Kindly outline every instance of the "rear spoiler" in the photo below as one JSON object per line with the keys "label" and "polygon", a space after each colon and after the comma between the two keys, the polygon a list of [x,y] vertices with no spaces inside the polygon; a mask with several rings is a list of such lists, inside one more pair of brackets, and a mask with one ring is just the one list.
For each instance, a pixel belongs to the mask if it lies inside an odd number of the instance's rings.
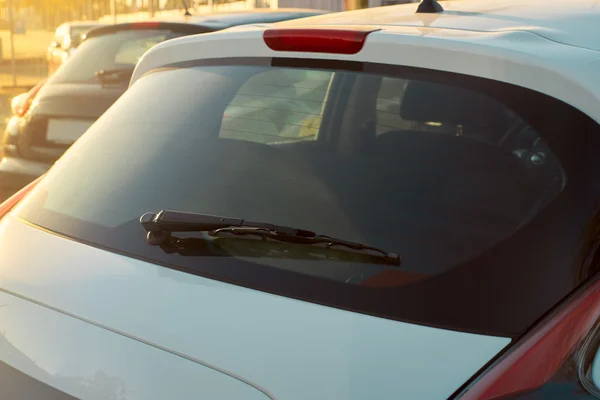
{"label": "rear spoiler", "polygon": [[211,32],[221,29],[216,27],[196,24],[172,22],[144,21],[140,22],[123,23],[103,26],[94,28],[85,34],[85,39],[115,33],[120,31],[143,30],[168,30],[174,32],[188,34],[197,34]]}

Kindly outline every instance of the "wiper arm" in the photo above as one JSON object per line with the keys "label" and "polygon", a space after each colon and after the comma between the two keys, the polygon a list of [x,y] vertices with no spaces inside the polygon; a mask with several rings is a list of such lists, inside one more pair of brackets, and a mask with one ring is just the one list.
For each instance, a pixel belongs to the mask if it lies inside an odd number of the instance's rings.
{"label": "wiper arm", "polygon": [[152,245],[161,245],[167,240],[172,232],[209,232],[224,228],[235,227],[242,227],[263,228],[275,232],[291,236],[308,237],[316,236],[314,232],[277,225],[265,223],[246,221],[243,219],[177,211],[163,210],[158,213],[146,213],[140,218],[140,222],[146,231],[148,232],[147,237],[148,243]]}
{"label": "wiper arm", "polygon": [[212,236],[228,233],[236,235],[253,235],[271,239],[282,242],[310,245],[326,244],[327,249],[336,246],[347,248],[357,252],[365,252],[374,253],[394,265],[401,265],[400,255],[360,243],[348,241],[317,234],[311,231],[266,223],[247,221],[243,219],[167,210],[163,210],[157,213],[146,213],[140,218],[140,222],[147,232],[147,241],[150,245],[159,246],[167,242],[171,236],[171,232],[207,232]]}
{"label": "wiper arm", "polygon": [[108,70],[99,70],[94,74],[100,81],[104,82],[115,81],[119,82],[128,79],[132,76],[134,69],[133,67],[129,68],[124,68]]}

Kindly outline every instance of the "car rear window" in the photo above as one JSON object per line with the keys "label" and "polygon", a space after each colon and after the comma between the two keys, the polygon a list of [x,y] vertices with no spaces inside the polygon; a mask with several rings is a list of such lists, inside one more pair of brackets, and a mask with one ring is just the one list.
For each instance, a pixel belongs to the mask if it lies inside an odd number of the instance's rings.
{"label": "car rear window", "polygon": [[[151,47],[166,40],[184,35],[180,33],[175,33],[168,30],[136,29],[134,30],[124,30],[93,37],[83,41],[69,61],[58,69],[51,79],[54,83],[101,83],[95,74],[100,71],[110,71],[128,69],[132,71],[140,57]],[[122,82],[129,83],[126,78]]]}
{"label": "car rear window", "polygon": [[[494,334],[516,334],[572,288],[573,283],[565,281],[566,268],[540,264],[558,255],[543,257],[540,249],[549,244],[545,231],[553,224],[571,172],[570,147],[560,145],[559,123],[551,118],[565,118],[573,127],[573,109],[555,100],[525,89],[465,76],[417,69],[366,64],[304,62],[266,59],[202,60],[193,65],[164,67],[141,78],[63,157],[16,212],[27,221],[82,242],[169,267],[265,291],[393,319]],[[197,238],[194,245],[151,247],[139,220],[143,214],[167,209],[231,217],[296,227],[398,253],[403,258],[400,266],[389,265],[345,248],[284,243],[250,237],[214,237],[201,233],[173,234],[182,238]],[[555,278],[562,283],[544,283]]]}

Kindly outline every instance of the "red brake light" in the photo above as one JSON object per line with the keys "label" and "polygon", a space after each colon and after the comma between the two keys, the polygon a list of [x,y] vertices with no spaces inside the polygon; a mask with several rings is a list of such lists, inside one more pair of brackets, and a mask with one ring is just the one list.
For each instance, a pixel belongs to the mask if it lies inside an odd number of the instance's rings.
{"label": "red brake light", "polygon": [[32,191],[41,179],[43,177],[40,177],[35,180],[20,190],[1,204],[0,205],[0,219],[2,218],[12,210],[28,193]]}
{"label": "red brake light", "polygon": [[300,29],[267,29],[262,36],[267,46],[273,50],[278,51],[303,52],[329,53],[340,54],[356,54],[361,50],[368,34],[374,31],[374,30],[330,29],[323,28],[313,29]]}
{"label": "red brake light", "polygon": [[17,116],[21,117],[25,115],[29,110],[32,104],[35,97],[41,88],[44,84],[46,80],[44,79],[32,88],[28,93],[27,97],[17,106],[15,111]]}
{"label": "red brake light", "polygon": [[150,21],[145,21],[143,22],[137,22],[132,24],[132,26],[136,29],[158,29],[160,26],[160,22]]}
{"label": "red brake light", "polygon": [[583,291],[570,299],[556,312],[543,321],[520,343],[507,353],[459,396],[460,400],[489,400],[538,388],[549,381],[558,371],[565,362],[596,324],[600,315],[600,280],[599,279]]}

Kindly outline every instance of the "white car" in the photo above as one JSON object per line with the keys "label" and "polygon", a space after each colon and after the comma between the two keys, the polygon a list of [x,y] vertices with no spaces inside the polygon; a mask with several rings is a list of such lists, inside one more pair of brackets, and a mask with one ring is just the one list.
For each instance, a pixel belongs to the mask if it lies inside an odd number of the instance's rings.
{"label": "white car", "polygon": [[136,67],[129,89],[44,176],[0,207],[0,399],[263,399],[296,400],[564,398],[592,399],[600,393],[598,320],[600,316],[600,217],[597,206],[600,195],[600,7],[592,0],[509,0],[426,2],[327,15],[271,25],[247,26],[166,41],[148,50]]}

